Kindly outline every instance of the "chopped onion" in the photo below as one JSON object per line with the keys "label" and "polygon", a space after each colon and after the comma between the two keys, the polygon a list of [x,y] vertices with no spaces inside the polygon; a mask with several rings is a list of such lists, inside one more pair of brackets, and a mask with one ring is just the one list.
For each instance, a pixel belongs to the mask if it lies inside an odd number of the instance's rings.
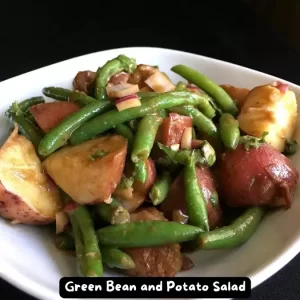
{"label": "chopped onion", "polygon": [[118,110],[119,111],[121,111],[130,108],[134,107],[141,106],[141,103],[139,98],[136,94],[132,94],[121,98],[117,100],[116,101],[115,103]]}
{"label": "chopped onion", "polygon": [[110,204],[112,203],[112,197],[111,196],[109,197],[103,201],[105,202],[103,203]]}
{"label": "chopped onion", "polygon": [[127,83],[123,83],[115,85],[109,83],[106,88],[106,90],[108,97],[113,98],[121,98],[139,92],[139,86],[137,85]]}
{"label": "chopped onion", "polygon": [[145,83],[152,89],[156,92],[161,93],[167,92],[171,91],[175,89],[175,85],[161,72],[158,70],[145,80]]}
{"label": "chopped onion", "polygon": [[181,141],[181,148],[186,149],[191,149],[192,137],[192,127],[188,127],[184,129],[183,135]]}
{"label": "chopped onion", "polygon": [[67,214],[64,212],[60,212],[56,213],[56,234],[58,234],[64,231],[65,227],[68,225],[69,221]]}
{"label": "chopped onion", "polygon": [[180,144],[174,144],[169,147],[174,151],[178,151],[180,148]]}

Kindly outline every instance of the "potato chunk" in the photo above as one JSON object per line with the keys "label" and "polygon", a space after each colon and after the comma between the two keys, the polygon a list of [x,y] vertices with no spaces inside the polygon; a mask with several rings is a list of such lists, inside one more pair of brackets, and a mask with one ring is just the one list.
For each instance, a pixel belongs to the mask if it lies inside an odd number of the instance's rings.
{"label": "potato chunk", "polygon": [[280,152],[284,152],[285,143],[286,139],[292,139],[295,131],[297,114],[297,103],[295,93],[287,88],[287,85],[275,82],[276,83],[256,87],[250,91],[238,117],[240,127],[246,134],[258,137],[261,137],[264,132],[269,132],[265,139],[266,142],[275,149]]}
{"label": "potato chunk", "polygon": [[31,142],[25,137],[18,134],[18,126],[15,124],[15,128],[0,150],[0,215],[5,218],[11,220],[15,223],[32,224],[46,224],[55,221],[55,215],[62,207],[62,203],[57,188],[50,179],[43,171],[41,162],[36,154],[35,149]]}
{"label": "potato chunk", "polygon": [[124,168],[127,150],[127,140],[121,136],[117,135],[111,135],[93,139],[78,145],[65,147],[50,155],[43,163],[43,165],[46,171],[61,189],[65,191],[74,201],[80,204],[94,204],[103,202],[109,198],[116,188],[120,181]]}

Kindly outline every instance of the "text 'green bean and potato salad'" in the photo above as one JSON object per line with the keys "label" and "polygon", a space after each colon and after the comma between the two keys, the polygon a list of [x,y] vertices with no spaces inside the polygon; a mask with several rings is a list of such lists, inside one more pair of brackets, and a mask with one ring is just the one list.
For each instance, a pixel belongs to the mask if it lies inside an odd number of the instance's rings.
{"label": "text 'green bean and potato salad'", "polygon": [[103,277],[103,266],[113,268],[130,276],[173,276],[194,266],[187,253],[209,249],[237,248],[250,239],[267,213],[275,209],[291,207],[299,175],[289,157],[297,151],[297,143],[294,139],[297,115],[296,97],[287,84],[277,81],[251,89],[217,84],[198,71],[188,66],[179,64],[170,69],[183,80],[173,83],[166,73],[157,66],[138,64],[135,59],[121,54],[93,71],[83,70],[74,75],[73,88],[46,86],[39,95],[13,102],[6,112],[13,128],[0,150],[0,215],[14,224],[52,225],[57,249],[74,253],[83,276]]}

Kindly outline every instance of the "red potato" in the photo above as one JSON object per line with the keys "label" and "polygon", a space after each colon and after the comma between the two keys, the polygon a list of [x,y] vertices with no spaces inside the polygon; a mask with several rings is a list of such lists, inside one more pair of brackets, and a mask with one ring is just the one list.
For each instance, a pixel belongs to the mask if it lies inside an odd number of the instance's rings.
{"label": "red potato", "polygon": [[[217,197],[214,179],[211,172],[209,168],[201,167],[196,167],[196,172],[199,184],[203,191],[206,202],[207,209],[210,229],[216,228],[214,227],[219,226],[222,220],[222,211],[219,204],[215,207],[212,205],[211,197]],[[185,200],[184,183],[184,179],[181,173],[175,180],[172,184],[170,191],[166,199],[162,203],[160,209],[169,220],[172,220],[174,211],[180,211],[184,215],[186,215]]]}
{"label": "red potato", "polygon": [[[130,276],[141,277],[172,277],[176,275],[176,273],[180,271],[182,267],[182,257],[179,244],[166,245],[166,246],[135,248],[129,248],[121,249],[125,252],[134,260],[135,264],[135,268],[124,271]],[[161,212],[160,212],[155,208],[145,208],[136,212],[136,213],[131,214],[131,222],[146,220],[166,220]]]}
{"label": "red potato", "polygon": [[41,225],[54,222],[56,213],[60,211],[63,206],[57,188],[50,179],[44,172],[40,161],[36,154],[35,149],[31,142],[23,136],[18,134],[18,126],[16,125],[14,130],[9,137],[0,150],[0,216],[17,223]]}
{"label": "red potato", "polygon": [[109,83],[113,85],[123,84],[128,82],[129,77],[129,73],[121,72],[119,73],[114,75],[110,78]]}
{"label": "red potato", "polygon": [[29,108],[30,111],[33,116],[41,129],[46,133],[63,121],[66,117],[72,114],[80,109],[79,106],[71,102],[67,102],[55,101],[57,102],[52,102],[35,105]]}
{"label": "red potato", "polygon": [[115,190],[120,181],[124,169],[127,150],[127,140],[121,136],[117,135],[111,135],[93,139],[78,145],[65,147],[50,155],[43,163],[43,165],[46,171],[60,188],[66,192],[74,201],[80,204],[94,204],[103,202],[109,199],[111,195]]}
{"label": "red potato", "polygon": [[134,84],[138,84],[140,89],[144,88],[142,87],[147,87],[147,85],[145,82],[146,79],[150,77],[153,73],[157,71],[157,68],[156,68],[152,66],[141,64],[139,64],[134,72],[130,74],[128,81],[128,83]]}
{"label": "red potato", "polygon": [[159,131],[157,135],[157,140],[162,142],[165,146],[170,146],[174,144],[180,144],[185,129],[189,127],[192,127],[192,118],[187,116],[183,116],[176,113],[170,113],[168,118],[164,119],[164,120],[159,129]]}
{"label": "red potato", "polygon": [[290,207],[293,197],[293,193],[299,178],[298,172],[289,159],[274,149],[266,143],[256,148],[250,148],[248,151],[243,144],[239,145],[234,151],[229,151],[224,153],[220,162],[218,171],[220,187],[222,191],[222,196],[228,205],[234,207],[243,207],[259,205],[280,206]]}
{"label": "red potato", "polygon": [[96,77],[97,73],[92,71],[81,71],[77,73],[73,81],[73,86],[75,90],[81,91],[87,94],[90,94],[92,88]]}
{"label": "red potato", "polygon": [[[153,161],[149,158],[147,161],[147,178],[145,184],[138,181],[134,182],[132,187],[126,188],[117,188],[114,193],[113,196],[117,198],[122,204],[124,208],[125,208],[130,212],[134,212],[137,208],[141,206],[148,196],[150,190],[156,179],[156,170]],[[125,170],[125,175],[128,177],[132,176],[134,169],[133,165],[129,164]]]}

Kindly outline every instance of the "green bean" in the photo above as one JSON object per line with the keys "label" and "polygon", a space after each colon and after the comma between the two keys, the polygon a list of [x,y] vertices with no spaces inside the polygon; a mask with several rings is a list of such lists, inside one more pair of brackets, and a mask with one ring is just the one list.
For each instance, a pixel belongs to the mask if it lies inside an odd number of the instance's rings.
{"label": "green bean", "polygon": [[144,160],[141,160],[136,163],[135,164],[135,180],[137,180],[143,183],[147,180],[147,168],[146,164]]}
{"label": "green bean", "polygon": [[175,107],[172,107],[168,110],[182,115],[189,116],[193,119],[193,124],[202,132],[206,133],[211,136],[216,137],[217,137],[217,128],[213,122],[197,109],[191,106],[179,106]]}
{"label": "green bean", "polygon": [[209,231],[209,227],[208,216],[206,205],[206,201],[199,185],[195,167],[194,156],[193,153],[188,164],[184,167],[184,181],[185,199],[186,199],[185,203],[187,211],[187,215],[189,216],[189,224],[196,226],[200,228],[205,231]]}
{"label": "green bean", "polygon": [[19,126],[19,131],[24,135],[31,141],[35,148],[37,150],[43,137],[43,135],[42,131],[33,124],[22,115],[12,115],[11,117],[13,121],[15,121]]}
{"label": "green bean", "polygon": [[164,169],[166,169],[170,171],[178,170],[180,168],[180,164],[173,160],[168,156],[163,156],[165,157],[159,157],[156,161],[156,165],[161,168]]}
{"label": "green bean", "polygon": [[196,132],[194,126],[192,129],[192,138],[194,141],[197,137],[196,136]]}
{"label": "green bean", "polygon": [[239,142],[240,135],[239,124],[238,120],[235,119],[232,115],[227,113],[223,113],[220,118],[219,121],[219,127],[220,137],[225,147],[232,150],[236,148]]}
{"label": "green bean", "polygon": [[17,101],[13,102],[12,104],[6,112],[5,114],[9,117],[10,117],[13,115],[20,116],[18,115],[23,115],[28,109],[29,108],[34,105],[40,104],[45,102],[44,98],[40,96],[36,96],[38,97],[33,97],[22,101],[18,103]]}
{"label": "green bean", "polygon": [[103,274],[103,270],[101,253],[98,244],[97,236],[96,235],[92,218],[87,208],[81,205],[77,205],[77,207],[73,212],[72,210],[71,216],[74,216],[80,227],[82,234],[82,238],[84,245],[84,257],[86,264],[86,277],[101,277]]}
{"label": "green bean", "polygon": [[73,237],[64,233],[60,233],[55,236],[55,244],[57,249],[65,251],[74,251],[75,249],[75,242]]}
{"label": "green bean", "polygon": [[234,102],[228,94],[217,84],[199,72],[187,66],[183,65],[177,65],[173,67],[172,66],[171,70],[185,79],[191,83],[195,84],[197,86],[208,94],[212,96],[222,109],[225,112],[227,112],[235,116],[238,111],[236,106]]}
{"label": "green bean", "polygon": [[212,158],[209,157],[209,161],[203,156],[201,148],[195,150],[183,149],[176,151],[172,150],[171,148],[164,145],[158,142],[158,145],[161,150],[165,152],[170,159],[175,162],[184,165],[189,165],[192,154],[194,155],[194,159],[196,165],[197,164],[208,166],[211,166]]}
{"label": "green bean", "polygon": [[140,221],[117,225],[112,225],[96,230],[100,245],[124,248],[131,247],[147,247],[158,246],[176,243],[179,243],[192,240],[203,231],[199,228],[194,226],[167,221]]}
{"label": "green bean", "polygon": [[156,114],[149,114],[142,119],[139,123],[136,135],[133,144],[133,148],[131,156],[132,163],[136,163],[142,160],[145,161],[149,156],[153,146],[158,129],[163,119]]}
{"label": "green bean", "polygon": [[83,106],[87,105],[96,101],[96,99],[91,97],[87,95],[83,92],[77,91],[73,91],[68,89],[57,87],[45,87],[42,91],[45,96],[52,98],[56,100],[64,101],[68,101],[72,102],[77,103],[81,106]]}
{"label": "green bean", "polygon": [[138,92],[137,94],[142,101],[145,100],[161,95],[161,93],[153,92]]}
{"label": "green bean", "polygon": [[126,223],[130,221],[130,215],[128,211],[124,208],[123,209],[122,205],[116,200],[114,198],[110,204],[103,203],[95,205],[94,208],[96,212],[102,220],[108,223],[113,224],[119,224]]}
{"label": "green bean", "polygon": [[98,100],[105,100],[106,96],[106,86],[112,76],[122,71],[127,71],[125,72],[132,73],[136,68],[136,63],[135,59],[127,57],[128,56],[123,55],[119,55],[119,56],[113,59],[106,62],[103,66],[98,68],[96,77],[95,82],[95,98]]}
{"label": "green bean", "polygon": [[[170,92],[164,93],[158,96],[144,101],[141,106],[129,108],[120,112],[115,109],[108,112],[100,116],[94,118],[73,132],[70,140],[72,144],[79,144],[96,136],[120,124],[130,121],[130,120],[143,117],[149,114],[151,114],[163,109],[168,109],[172,107],[184,104],[191,105],[197,105],[203,102],[203,95],[199,95],[195,93],[187,92]],[[216,132],[213,132],[214,128],[210,128],[208,133],[213,134]],[[215,125],[208,119],[212,123],[213,127]]]}
{"label": "green bean", "polygon": [[153,205],[156,206],[162,203],[166,198],[168,194],[172,181],[171,177],[169,172],[163,172],[161,176],[158,176],[154,184],[151,189],[149,196],[152,201]]}
{"label": "green bean", "polygon": [[64,119],[61,123],[45,135],[40,144],[38,151],[41,155],[48,156],[56,150],[64,145],[70,137],[73,131],[84,123],[92,118],[97,115],[105,112],[113,108],[113,103],[108,101],[106,102],[100,102],[96,101],[96,102],[88,105]]}
{"label": "green bean", "polygon": [[135,264],[131,257],[129,255],[122,251],[116,248],[111,247],[101,246],[101,251],[103,259],[104,262],[111,268],[126,269],[130,269],[135,268]]}
{"label": "green bean", "polygon": [[218,249],[233,248],[241,245],[250,239],[252,235],[253,235],[265,214],[265,208],[261,207],[250,207],[239,217],[231,224],[202,234],[200,236],[196,241],[198,246],[203,249]]}
{"label": "green bean", "polygon": [[163,119],[164,119],[168,117],[168,115],[167,111],[163,109],[164,110],[160,110],[157,112],[158,116],[159,116]]}
{"label": "green bean", "polygon": [[127,122],[127,123],[129,127],[133,132],[134,133],[136,132],[138,127],[139,121],[137,119],[133,119]]}
{"label": "green bean", "polygon": [[83,276],[87,276],[88,274],[88,269],[85,258],[84,242],[83,241],[82,232],[75,216],[70,214],[69,213],[69,218],[72,225],[73,232],[75,245],[76,257],[81,272]]}
{"label": "green bean", "polygon": [[116,126],[115,129],[114,129],[116,133],[122,136],[128,140],[127,152],[130,153],[131,153],[133,141],[134,141],[134,136],[131,130],[127,125],[123,124],[120,124]]}

